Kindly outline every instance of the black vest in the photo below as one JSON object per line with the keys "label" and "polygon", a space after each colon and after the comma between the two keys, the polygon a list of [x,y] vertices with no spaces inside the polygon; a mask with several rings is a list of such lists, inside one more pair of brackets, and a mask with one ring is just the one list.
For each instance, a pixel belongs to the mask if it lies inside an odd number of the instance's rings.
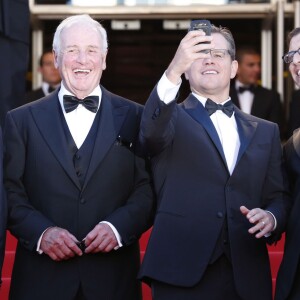
{"label": "black vest", "polygon": [[90,130],[86,138],[80,148],[78,149],[71,134],[64,116],[60,108],[62,124],[66,138],[69,150],[70,155],[71,155],[75,170],[79,180],[81,187],[83,187],[86,176],[90,163],[92,155],[97,134],[100,117],[100,108],[97,112],[94,121]]}

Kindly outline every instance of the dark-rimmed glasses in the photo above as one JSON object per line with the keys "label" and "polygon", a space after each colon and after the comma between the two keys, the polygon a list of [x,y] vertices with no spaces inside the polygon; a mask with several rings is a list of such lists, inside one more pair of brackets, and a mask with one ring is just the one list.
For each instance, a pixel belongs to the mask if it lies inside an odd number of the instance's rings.
{"label": "dark-rimmed glasses", "polygon": [[285,63],[290,64],[293,60],[295,54],[298,53],[300,56],[300,47],[298,50],[292,51],[289,52],[283,55],[282,58]]}
{"label": "dark-rimmed glasses", "polygon": [[227,49],[206,49],[199,52],[207,54],[210,53],[211,57],[217,59],[224,59],[225,55],[230,53],[229,52]]}

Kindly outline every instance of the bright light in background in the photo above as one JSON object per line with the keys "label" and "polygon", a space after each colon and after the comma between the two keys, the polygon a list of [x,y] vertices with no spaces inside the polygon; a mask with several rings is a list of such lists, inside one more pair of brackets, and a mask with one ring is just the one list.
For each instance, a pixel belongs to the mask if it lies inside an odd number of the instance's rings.
{"label": "bright light in background", "polygon": [[72,5],[79,6],[115,6],[119,4],[122,5],[130,6],[141,5],[176,5],[180,6],[197,5],[197,4],[201,5],[217,5],[228,4],[228,0],[124,0],[120,1],[114,0],[71,0],[67,2]]}

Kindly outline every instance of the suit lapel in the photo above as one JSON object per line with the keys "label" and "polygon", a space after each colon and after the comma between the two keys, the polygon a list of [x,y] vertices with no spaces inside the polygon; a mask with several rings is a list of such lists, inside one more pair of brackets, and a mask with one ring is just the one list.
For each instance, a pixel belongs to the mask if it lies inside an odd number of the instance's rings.
{"label": "suit lapel", "polygon": [[294,131],[292,138],[294,148],[298,156],[300,157],[300,130],[298,127],[298,129]]}
{"label": "suit lapel", "polygon": [[121,127],[124,121],[128,111],[129,107],[115,100],[111,93],[102,87],[101,86],[102,91],[101,108],[99,112],[100,114],[100,118],[96,138],[92,155],[89,168],[88,170],[83,188],[84,189],[95,171],[105,156],[116,140]]}
{"label": "suit lapel", "polygon": [[[190,116],[204,127],[221,156],[227,168],[227,164],[221,143],[219,137],[215,128],[211,120],[202,104],[191,94],[184,102],[183,105],[186,111]],[[237,108],[235,110],[235,117],[237,125],[240,142],[240,147],[237,159],[236,166],[249,145],[253,137],[257,127],[257,123],[249,118],[251,116],[242,112]]]}
{"label": "suit lapel", "polygon": [[184,101],[183,106],[187,113],[196,121],[202,125],[208,134],[210,138],[214,144],[222,158],[227,168],[227,165],[225,157],[221,143],[217,132],[206,110],[203,106],[198,99],[196,99],[191,93],[188,98]]}
{"label": "suit lapel", "polygon": [[241,112],[240,110],[236,109],[235,111],[235,115],[240,141],[240,147],[237,159],[236,165],[237,165],[242,156],[249,145],[249,144],[253,137],[257,127],[257,122],[254,121],[247,117],[251,116]]}
{"label": "suit lapel", "polygon": [[81,189],[79,181],[75,171],[71,156],[69,152],[67,143],[66,139],[61,122],[60,111],[59,112],[60,106],[58,102],[58,92],[45,98],[43,105],[35,106],[31,107],[31,112],[34,119],[45,141],[48,145],[54,155],[66,172],[71,179],[78,188]]}

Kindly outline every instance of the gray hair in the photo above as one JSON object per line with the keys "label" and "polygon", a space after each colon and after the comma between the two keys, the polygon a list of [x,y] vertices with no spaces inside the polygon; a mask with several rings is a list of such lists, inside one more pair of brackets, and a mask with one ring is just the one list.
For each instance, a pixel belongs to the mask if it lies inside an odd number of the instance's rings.
{"label": "gray hair", "polygon": [[101,38],[102,42],[102,49],[103,51],[107,51],[108,46],[107,35],[106,31],[102,25],[98,22],[86,14],[81,14],[83,15],[79,15],[71,16],[65,19],[60,23],[55,32],[53,40],[53,50],[57,53],[59,53],[61,49],[60,50],[61,44],[61,34],[64,29],[69,27],[75,24],[88,24],[96,30],[99,34]]}
{"label": "gray hair", "polygon": [[288,34],[287,39],[287,43],[288,47],[289,47],[291,39],[297,35],[300,34],[300,27],[297,27],[295,28]]}
{"label": "gray hair", "polygon": [[236,48],[234,39],[232,34],[230,30],[224,27],[220,26],[218,27],[214,25],[212,25],[211,28],[211,33],[218,33],[222,35],[225,38],[229,45],[228,52],[232,60],[235,60],[236,52]]}

